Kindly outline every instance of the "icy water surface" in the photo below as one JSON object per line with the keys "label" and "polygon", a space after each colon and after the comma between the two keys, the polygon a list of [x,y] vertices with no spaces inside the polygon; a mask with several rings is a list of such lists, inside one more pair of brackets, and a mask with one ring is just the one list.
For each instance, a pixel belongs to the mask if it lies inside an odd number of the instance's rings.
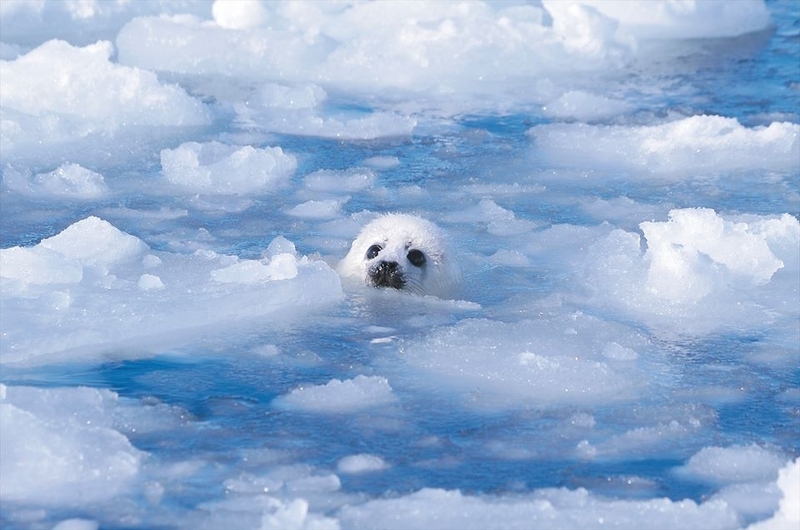
{"label": "icy water surface", "polygon": [[[1,161],[0,518],[3,528],[796,528],[800,517],[800,222],[800,12],[794,0],[689,3],[585,2],[434,3],[58,2],[0,4]],[[463,278],[454,300],[375,290],[341,281],[334,269],[363,225],[384,212],[418,213],[445,228],[458,252]]]}

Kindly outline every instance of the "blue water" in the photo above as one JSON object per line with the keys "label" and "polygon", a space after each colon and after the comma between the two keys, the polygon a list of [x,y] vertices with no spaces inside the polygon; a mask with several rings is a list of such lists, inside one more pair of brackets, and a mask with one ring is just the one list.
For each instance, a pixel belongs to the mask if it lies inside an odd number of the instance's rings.
{"label": "blue water", "polygon": [[[800,345],[776,343],[770,327],[683,340],[650,336],[654,366],[666,368],[663,377],[653,377],[648,395],[639,403],[607,404],[593,408],[597,439],[644,424],[643,418],[671,407],[697,408],[692,413],[707,420],[694,436],[641,453],[579,461],[570,456],[578,438],[559,441],[564,421],[579,410],[572,406],[556,406],[477,412],[459,406],[461,395],[420,389],[398,355],[398,344],[413,344],[425,331],[404,324],[410,316],[426,314],[435,324],[450,325],[468,317],[490,317],[509,322],[531,315],[515,315],[518,297],[541,298],[564,290],[567,283],[557,257],[525,269],[479,266],[466,270],[465,299],[480,303],[480,310],[433,309],[412,303],[398,310],[394,343],[372,344],[363,329],[386,324],[385,315],[371,311],[358,296],[350,296],[327,314],[278,326],[267,322],[255,331],[221,333],[178,348],[157,351],[143,359],[55,365],[25,370],[3,367],[0,382],[49,387],[84,385],[112,390],[121,396],[181,406],[192,419],[179,429],[127,435],[134,446],[149,453],[155,466],[199,457],[211,463],[179,488],[170,488],[139,528],[156,526],[166,512],[178,513],[221,496],[221,482],[249,466],[241,460],[242,451],[267,447],[288,452],[299,462],[331,469],[341,457],[361,452],[388,456],[394,466],[380,473],[341,476],[342,491],[374,497],[412,492],[424,487],[459,489],[466,493],[507,493],[546,487],[585,487],[597,493],[624,498],[666,497],[702,501],[717,488],[680,477],[672,471],[703,447],[756,443],[776,446],[790,456],[800,455],[800,409],[797,402],[779,397],[800,385],[800,362],[775,367],[753,362],[747,357],[766,348],[782,348],[797,361]],[[671,207],[710,207],[721,213],[800,214],[800,175],[766,182],[757,174],[710,180],[631,180],[622,175],[596,173],[587,179],[560,178],[558,171],[539,173],[526,130],[549,120],[534,107],[506,115],[464,115],[449,123],[428,122],[410,138],[357,142],[274,134],[260,146],[275,145],[298,155],[297,176],[319,169],[348,169],[373,156],[397,156],[403,164],[380,172],[377,184],[391,190],[410,183],[424,188],[431,198],[425,203],[395,195],[376,203],[375,196],[354,194],[344,208],[346,214],[361,211],[415,211],[442,216],[465,208],[452,191],[471,183],[543,185],[541,193],[493,196],[496,203],[544,228],[561,223],[592,227],[600,222],[581,207],[587,198],[612,199],[623,196],[647,205]],[[645,69],[604,90],[625,92],[638,112],[712,114],[735,117],[747,126],[771,122],[774,116],[797,122],[800,109],[800,2],[768,1],[776,27],[767,33],[724,42],[710,53],[703,43],[692,43],[685,73]],[[2,194],[0,246],[30,245],[55,234],[78,219],[98,212],[113,225],[146,241],[153,249],[175,251],[177,235],[204,228],[215,235],[214,251],[255,259],[279,233],[295,243],[300,254],[320,253],[332,262],[337,258],[317,245],[318,222],[289,219],[277,211],[285,204],[296,204],[297,183],[288,189],[258,198],[243,212],[212,213],[191,207],[187,216],[157,223],[114,213],[117,207],[147,210],[186,206],[173,196],[153,194],[132,185],[130,193],[96,202],[50,202]],[[271,401],[302,384],[322,384],[362,374],[387,375],[401,404],[388,410],[325,415],[275,409]],[[499,239],[465,222],[451,227],[455,240],[478,255],[489,255]],[[133,168],[113,165],[104,170],[108,183],[123,182],[130,171],[155,178],[159,170],[157,150]],[[708,387],[745,389],[743,398],[729,402],[690,394],[688,390]],[[486,443],[501,439],[513,447],[533,450],[533,456],[514,460],[495,455]],[[235,122],[222,114],[212,128],[191,139],[201,142],[237,130]],[[293,360],[281,362],[251,354],[253,347],[273,343]],[[329,111],[364,112],[372,109],[331,98]],[[610,311],[596,316],[611,321],[618,319],[645,335],[649,332]],[[428,447],[417,442],[432,435],[445,442]],[[94,514],[53,511],[53,519]],[[646,486],[627,484],[629,475],[649,480]],[[399,431],[372,426],[392,422],[402,425]],[[619,226],[634,231],[639,219]]]}

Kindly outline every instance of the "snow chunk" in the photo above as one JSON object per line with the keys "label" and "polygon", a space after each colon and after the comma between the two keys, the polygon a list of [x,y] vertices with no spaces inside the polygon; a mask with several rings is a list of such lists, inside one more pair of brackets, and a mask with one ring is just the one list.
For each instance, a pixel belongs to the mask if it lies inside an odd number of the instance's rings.
{"label": "snow chunk", "polygon": [[[149,250],[141,240],[117,229],[102,219],[89,217],[32,247],[16,247],[0,250],[0,301],[3,305],[3,333],[0,337],[1,363],[44,364],[53,354],[63,361],[75,357],[99,355],[107,348],[126,349],[122,345],[136,343],[137,347],[126,350],[148,356],[147,341],[164,342],[165,337],[178,344],[199,333],[218,333],[232,322],[272,316],[273,320],[290,319],[299,311],[306,313],[340,300],[343,295],[339,276],[323,262],[285,252],[277,253],[262,261],[240,260],[236,257],[204,252],[187,255]],[[287,250],[292,245],[286,240],[273,248]]]}
{"label": "snow chunk", "polygon": [[782,493],[782,498],[780,502],[779,508],[772,518],[749,526],[747,530],[781,530],[793,528],[798,528],[800,525],[800,458],[796,458],[793,462],[788,462],[779,472],[777,484]]}
{"label": "snow chunk", "polygon": [[542,110],[545,116],[561,119],[574,119],[585,122],[601,120],[625,113],[629,110],[629,106],[622,101],[610,99],[606,97],[581,91],[569,91],[544,106]]}
{"label": "snow chunk", "polygon": [[358,454],[344,457],[337,462],[337,470],[339,473],[352,474],[356,474],[383,470],[390,466],[379,456],[368,454]]}
{"label": "snow chunk", "polygon": [[702,115],[690,117],[659,125],[645,126],[611,126],[576,124],[548,124],[535,126],[527,132],[534,141],[535,148],[548,163],[559,166],[616,170],[634,170],[643,174],[654,173],[665,175],[690,176],[711,172],[718,174],[748,171],[795,171],[800,154],[800,125],[787,122],[775,122],[766,127],[762,126],[750,128],[742,126],[735,118]]}
{"label": "snow chunk", "polygon": [[772,319],[782,314],[789,318],[794,314],[793,305],[785,303],[787,293],[796,292],[800,265],[800,222],[789,214],[778,217],[745,216],[724,218],[711,209],[672,209],[666,222],[649,221],[640,224],[647,250],[642,254],[642,238],[637,234],[617,229],[590,245],[586,258],[586,286],[596,293],[598,302],[626,308],[648,323],[680,328],[682,333],[704,333],[729,323],[764,322],[765,309]]}
{"label": "snow chunk", "polygon": [[763,0],[738,0],[734,2],[676,2],[668,0],[649,0],[645,2],[632,2],[625,0],[578,0],[583,4],[592,7],[605,15],[615,19],[619,22],[621,32],[633,34],[637,39],[695,39],[732,37],[766,29],[771,23],[769,12]]}
{"label": "snow chunk", "polygon": [[[396,2],[382,3],[358,2],[326,9],[322,4],[262,4],[269,12],[269,26],[232,31],[193,17],[137,17],[120,30],[117,39],[120,62],[154,70],[211,75],[223,75],[263,80],[265,71],[274,82],[301,83],[308,80],[361,93],[412,91],[450,104],[455,93],[462,99],[477,94],[496,94],[530,86],[530,78],[545,72],[604,70],[622,65],[632,54],[632,44],[620,40],[615,33],[617,22],[593,8],[561,2],[547,3],[548,16],[540,6],[445,2]],[[312,120],[288,120],[284,126],[316,134],[346,138],[366,138],[408,132],[414,120],[378,111],[367,118],[346,121],[321,119],[317,126]],[[242,27],[238,19],[228,25]],[[280,125],[273,119],[270,126]]]}
{"label": "snow chunk", "polygon": [[[401,351],[405,361],[428,376],[420,380],[439,388],[471,393],[467,405],[484,408],[557,405],[562,404],[595,404],[629,398],[634,388],[637,375],[635,366],[609,366],[598,342],[614,331],[590,317],[575,314],[571,319],[524,321],[510,324],[488,320],[465,320],[453,326],[436,329],[425,339],[402,344]],[[621,339],[627,333],[620,329],[617,341],[635,344],[642,340],[632,335]]]}
{"label": "snow chunk", "polygon": [[63,520],[55,525],[52,530],[98,530],[99,526],[99,522],[91,520],[83,519],[73,518],[71,519]]}
{"label": "snow chunk", "polygon": [[690,458],[687,464],[677,470],[679,474],[707,482],[724,484],[733,482],[774,481],[785,461],[784,456],[752,444],[747,446],[719,447],[707,447],[701,450]]}
{"label": "snow chunk", "polygon": [[33,284],[46,284],[79,283],[83,277],[83,268],[81,264],[58,253],[39,246],[33,248],[13,247],[0,250],[0,278],[15,281],[18,286],[22,287]]}
{"label": "snow chunk", "polygon": [[106,221],[96,217],[92,216],[72,224],[59,234],[41,241],[38,247],[44,248],[54,251],[67,258],[78,261],[83,265],[93,265],[106,266],[123,261],[131,260],[144,254],[149,248],[146,244],[136,237],[121,231]]}
{"label": "snow chunk", "polygon": [[699,505],[690,500],[674,502],[666,498],[643,500],[609,500],[594,496],[586,490],[544,489],[528,495],[507,497],[465,495],[460,492],[426,488],[399,498],[371,500],[361,505],[343,507],[339,513],[343,526],[350,528],[383,528],[388,530],[408,528],[482,530],[488,528],[524,529],[531,528],[593,528],[601,524],[610,528],[682,528],[698,530],[717,530],[738,528],[737,514],[725,502],[712,500]]}
{"label": "snow chunk", "polygon": [[19,171],[8,167],[3,174],[3,182],[9,189],[26,194],[39,195],[60,196],[79,199],[91,199],[101,197],[110,193],[102,175],[73,163],[65,163],[51,172],[41,173],[31,176],[30,171]]}
{"label": "snow chunk", "polygon": [[392,389],[385,377],[360,375],[345,381],[334,379],[324,385],[314,385],[306,387],[298,387],[287,394],[276,399],[276,405],[281,407],[321,413],[347,413],[391,404],[397,401]]}
{"label": "snow chunk", "polygon": [[134,448],[125,436],[108,425],[108,411],[117,407],[117,395],[109,391],[84,388],[42,390],[0,386],[0,445],[4,449],[0,455],[0,485],[6,502],[34,502],[40,506],[83,506],[87,503],[106,500],[125,492],[139,473],[144,453]]}
{"label": "snow chunk", "polygon": [[543,5],[553,18],[553,30],[563,42],[566,49],[573,53],[598,59],[609,59],[622,60],[628,58],[630,44],[618,41],[615,34],[619,23],[614,19],[606,16],[594,8],[578,2],[563,2],[556,0],[543,0]]}
{"label": "snow chunk", "polygon": [[295,278],[298,273],[297,262],[293,254],[278,254],[266,263],[254,260],[243,260],[227,267],[211,271],[211,276],[215,281],[223,283],[256,283],[266,281],[285,280]]}
{"label": "snow chunk", "polygon": [[286,212],[290,216],[309,219],[330,219],[342,216],[341,207],[348,199],[341,200],[331,199],[325,200],[310,200],[288,209]]}
{"label": "snow chunk", "polygon": [[154,73],[134,67],[117,65],[109,60],[114,51],[111,42],[103,41],[84,47],[74,47],[64,41],[52,40],[12,61],[0,61],[0,91],[3,95],[0,136],[6,149],[15,149],[24,145],[51,144],[99,132],[108,133],[128,126],[182,126],[203,125],[209,123],[209,116],[203,104],[191,97],[181,88],[175,85],[162,85]]}
{"label": "snow chunk", "polygon": [[508,210],[499,206],[492,199],[482,199],[478,205],[456,212],[446,215],[446,220],[453,222],[478,222],[486,225],[486,230],[491,234],[499,236],[512,236],[529,232],[536,228],[536,223],[522,219],[517,219],[513,211]]}
{"label": "snow chunk", "polygon": [[284,184],[294,172],[297,166],[296,158],[292,154],[287,154],[279,147],[269,147],[262,149],[247,146],[238,148],[214,141],[207,143],[187,142],[174,149],[165,149],[161,151],[162,171],[168,181],[188,191],[201,193],[220,194],[233,194],[271,191]]}
{"label": "snow chunk", "polygon": [[234,2],[226,0],[216,0],[212,6],[212,12],[214,20],[223,28],[232,29],[244,29],[256,27],[264,25],[269,20],[269,14],[265,8],[261,5],[261,0],[238,0]]}
{"label": "snow chunk", "polygon": [[142,290],[157,290],[164,289],[165,286],[159,277],[154,275],[148,274],[144,274],[138,279],[137,286]]}
{"label": "snow chunk", "polygon": [[296,255],[296,248],[294,244],[283,236],[276,236],[270,243],[267,248],[265,254],[267,256],[273,258],[281,254],[288,254],[293,256]]}
{"label": "snow chunk", "polygon": [[646,222],[639,224],[648,243],[645,257],[650,263],[647,284],[648,289],[657,296],[669,299],[703,298],[712,288],[708,280],[713,280],[714,270],[707,268],[707,258],[717,267],[724,266],[731,276],[758,285],[768,282],[774,273],[785,265],[775,256],[761,234],[754,234],[748,224],[727,222],[711,209],[693,209],[671,210],[668,222]]}

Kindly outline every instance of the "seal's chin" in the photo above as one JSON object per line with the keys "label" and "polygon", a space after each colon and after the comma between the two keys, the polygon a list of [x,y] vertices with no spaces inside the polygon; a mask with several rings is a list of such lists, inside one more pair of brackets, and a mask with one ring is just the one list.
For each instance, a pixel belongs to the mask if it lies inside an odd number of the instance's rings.
{"label": "seal's chin", "polygon": [[387,262],[383,261],[375,266],[370,268],[367,275],[368,283],[375,287],[385,287],[397,289],[403,289],[406,283],[402,271],[396,262]]}

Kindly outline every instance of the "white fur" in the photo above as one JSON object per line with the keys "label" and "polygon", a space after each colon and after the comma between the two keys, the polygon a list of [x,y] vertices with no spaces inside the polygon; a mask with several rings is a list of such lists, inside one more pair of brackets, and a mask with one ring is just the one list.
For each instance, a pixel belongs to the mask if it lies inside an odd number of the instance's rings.
{"label": "white fur", "polygon": [[[396,262],[405,282],[403,290],[420,294],[444,296],[450,293],[460,280],[460,271],[456,260],[443,231],[431,222],[416,216],[404,214],[386,214],[367,224],[353,242],[348,253],[338,266],[338,273],[345,278],[354,278],[369,284],[369,270],[382,261]],[[425,255],[426,261],[424,267],[415,267],[408,259],[408,252],[413,249],[419,250]],[[375,258],[367,259],[367,252],[375,244],[383,248]]]}

